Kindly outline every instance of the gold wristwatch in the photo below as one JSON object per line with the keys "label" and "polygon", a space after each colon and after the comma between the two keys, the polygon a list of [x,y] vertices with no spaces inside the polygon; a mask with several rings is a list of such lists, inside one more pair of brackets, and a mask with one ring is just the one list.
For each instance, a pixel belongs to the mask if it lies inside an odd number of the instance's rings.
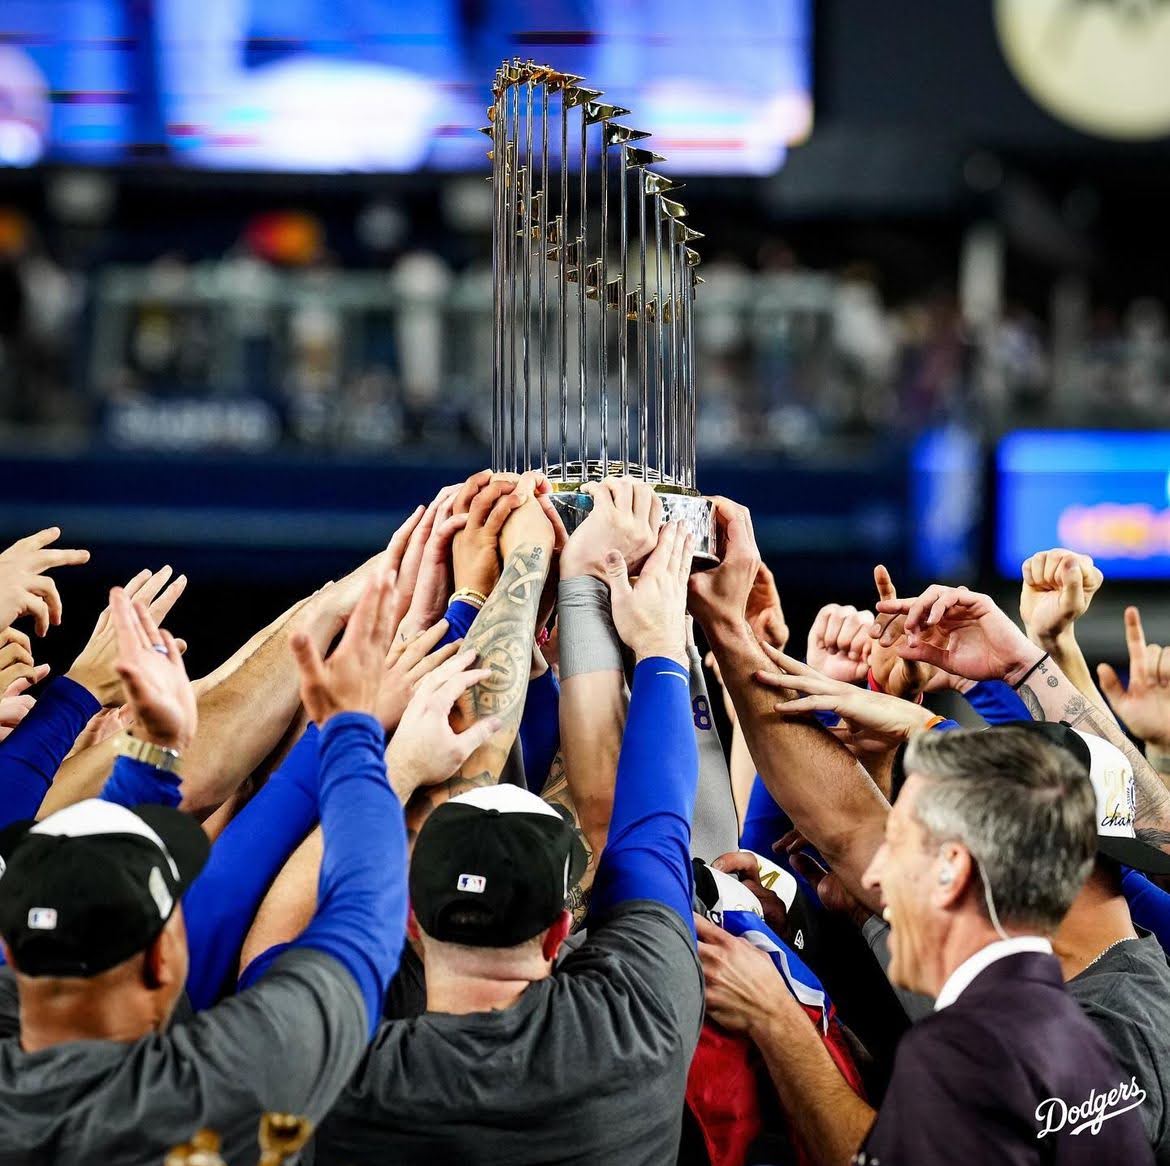
{"label": "gold wristwatch", "polygon": [[181,772],[180,762],[182,757],[179,751],[135,738],[124,732],[119,741],[118,752],[122,755],[145,763],[164,772],[173,773]]}

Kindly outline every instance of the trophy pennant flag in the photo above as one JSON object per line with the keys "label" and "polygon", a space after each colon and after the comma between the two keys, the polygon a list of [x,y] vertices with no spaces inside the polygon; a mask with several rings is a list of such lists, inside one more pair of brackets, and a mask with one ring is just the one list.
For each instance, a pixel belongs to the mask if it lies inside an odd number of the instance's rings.
{"label": "trophy pennant flag", "polygon": [[[686,222],[687,208],[673,196],[684,185],[652,168],[666,159],[640,144],[651,135],[620,121],[632,111],[603,101],[601,91],[582,85],[583,77],[517,58],[503,63],[494,78],[485,134],[491,138],[493,205],[494,366],[493,371],[493,467],[498,471],[542,470],[552,485],[555,503],[571,534],[593,505],[584,484],[623,474],[651,484],[663,500],[663,521],[680,521],[694,534],[696,566],[711,565],[717,559],[714,505],[696,490],[696,369],[693,308],[700,258],[692,244],[703,236]],[[570,153],[576,153],[576,172],[570,173]],[[550,141],[555,164],[550,174]]]}

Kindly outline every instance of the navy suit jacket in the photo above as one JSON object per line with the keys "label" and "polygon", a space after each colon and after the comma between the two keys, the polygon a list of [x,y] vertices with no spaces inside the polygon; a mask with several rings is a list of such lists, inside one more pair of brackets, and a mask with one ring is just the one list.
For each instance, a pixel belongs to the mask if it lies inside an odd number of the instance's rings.
{"label": "navy suit jacket", "polygon": [[1141,1087],[1123,1075],[1102,1035],[1065,990],[1058,961],[1049,954],[1026,952],[1002,957],[980,972],[954,1003],[917,1023],[900,1043],[888,1092],[868,1137],[853,1160],[861,1166],[897,1166],[951,1164],[1051,1164],[1064,1166],[1141,1166],[1154,1160],[1140,1117]]}

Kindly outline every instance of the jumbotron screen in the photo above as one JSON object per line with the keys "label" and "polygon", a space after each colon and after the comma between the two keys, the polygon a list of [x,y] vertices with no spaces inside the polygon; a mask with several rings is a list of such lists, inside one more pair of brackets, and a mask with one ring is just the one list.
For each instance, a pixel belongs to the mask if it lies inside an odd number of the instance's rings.
{"label": "jumbotron screen", "polygon": [[1066,431],[1021,431],[1005,437],[998,449],[998,503],[997,560],[1001,574],[1018,579],[1022,562],[1039,547],[1060,546],[1092,556],[1110,578],[1161,579],[1170,577],[1170,435],[1161,432]]}
{"label": "jumbotron screen", "polygon": [[482,168],[486,140],[480,134],[494,70],[503,59],[518,56],[582,75],[610,101],[633,110],[627,124],[653,132],[655,150],[666,155],[675,174],[769,174],[781,167],[787,147],[806,138],[812,124],[810,0],[504,0],[161,0],[139,5],[122,0],[5,0],[0,6],[0,166],[28,166],[43,162],[171,165],[219,170],[314,172],[402,172],[426,169],[470,171]]}

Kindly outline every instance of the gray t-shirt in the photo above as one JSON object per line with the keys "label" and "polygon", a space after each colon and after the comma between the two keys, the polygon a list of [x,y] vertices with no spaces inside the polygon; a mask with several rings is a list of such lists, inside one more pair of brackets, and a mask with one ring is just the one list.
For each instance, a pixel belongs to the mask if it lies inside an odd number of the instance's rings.
{"label": "gray t-shirt", "polygon": [[1121,942],[1067,983],[1067,989],[1103,1033],[1125,1075],[1135,1077],[1147,1096],[1139,1108],[1159,1166],[1170,1166],[1170,966],[1156,938],[1144,932],[1140,939]]}
{"label": "gray t-shirt", "polygon": [[258,1160],[257,1129],[263,1111],[305,1114],[316,1123],[322,1118],[359,1061],[367,1036],[365,1005],[353,977],[331,956],[306,948],[288,950],[256,985],[211,1009],[132,1044],[95,1040],[68,1042],[33,1054],[22,1051],[18,1042],[19,1011],[13,976],[7,967],[0,972],[0,1166],[132,1166],[160,1166],[167,1152],[205,1127],[223,1136],[223,1155],[231,1166],[252,1166]]}
{"label": "gray t-shirt", "polygon": [[429,1013],[412,1020],[384,1023],[355,1077],[319,1131],[315,1166],[450,1166],[542,1164],[661,1166],[677,1157],[687,1074],[698,1037],[703,1011],[702,977],[691,935],[677,914],[657,903],[641,900],[622,904],[546,980],[532,984],[509,1009],[466,1015]]}

